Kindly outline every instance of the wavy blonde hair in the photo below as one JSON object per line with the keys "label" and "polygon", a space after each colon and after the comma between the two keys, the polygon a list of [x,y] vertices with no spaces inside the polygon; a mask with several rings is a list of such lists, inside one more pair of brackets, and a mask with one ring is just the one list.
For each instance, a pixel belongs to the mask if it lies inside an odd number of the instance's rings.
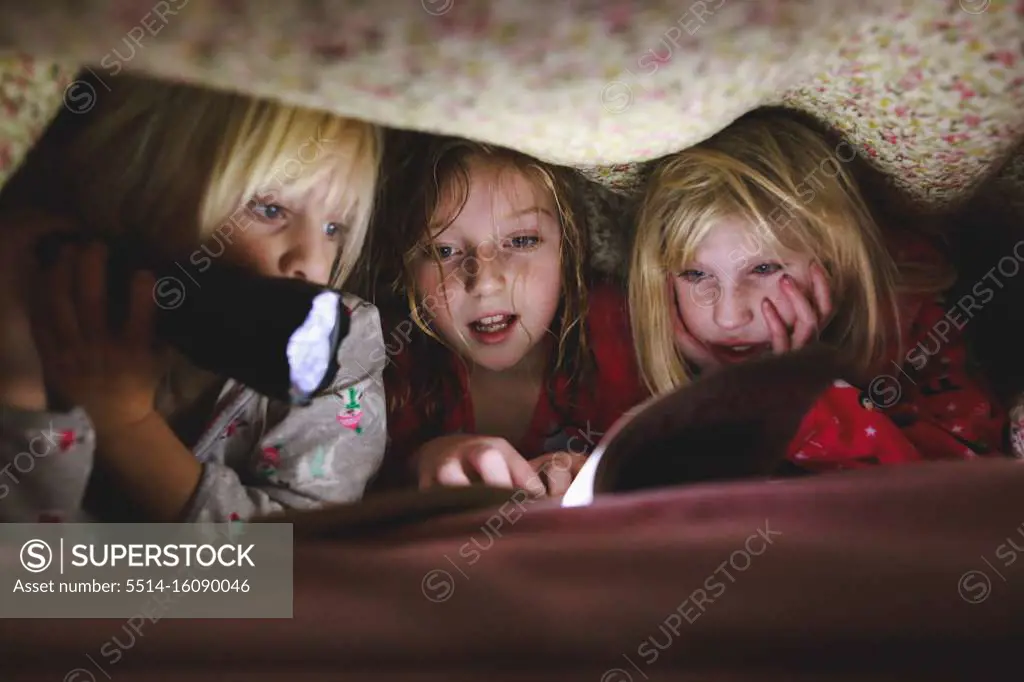
{"label": "wavy blonde hair", "polygon": [[886,359],[899,328],[898,295],[941,291],[952,283],[953,271],[915,263],[895,263],[848,164],[857,156],[853,147],[842,142],[833,148],[823,135],[783,112],[759,113],[744,117],[706,141],[663,160],[654,169],[639,211],[637,231],[631,256],[629,283],[631,322],[642,379],[651,391],[662,394],[693,379],[674,342],[673,323],[675,308],[668,289],[668,276],[685,268],[706,235],[724,219],[737,218],[758,226],[754,235],[769,250],[779,247],[816,255],[828,275],[835,313],[821,340],[837,348],[857,374],[867,374]]}
{"label": "wavy blonde hair", "polygon": [[177,83],[122,76],[112,82],[110,93],[98,88],[97,105],[66,151],[74,209],[90,229],[117,234],[131,233],[164,253],[177,253],[194,248],[228,222],[254,196],[271,197],[284,186],[300,191],[327,179],[331,188],[327,198],[345,218],[346,231],[330,284],[341,287],[362,251],[373,209],[382,142],[376,126],[320,111]]}

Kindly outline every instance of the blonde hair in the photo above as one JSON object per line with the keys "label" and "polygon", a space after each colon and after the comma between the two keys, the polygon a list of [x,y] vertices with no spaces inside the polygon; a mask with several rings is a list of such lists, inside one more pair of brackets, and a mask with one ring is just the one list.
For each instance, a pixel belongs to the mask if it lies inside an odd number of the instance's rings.
{"label": "blonde hair", "polygon": [[821,340],[837,348],[857,374],[868,373],[886,359],[899,327],[898,294],[939,291],[951,284],[951,271],[911,263],[896,265],[847,165],[857,154],[846,142],[832,148],[822,134],[784,114],[759,113],[741,119],[708,140],[664,160],[654,170],[640,209],[630,266],[629,301],[638,362],[644,382],[655,393],[667,392],[692,380],[685,361],[674,343],[673,322],[676,307],[670,295],[668,275],[683,270],[706,235],[722,220],[735,217],[757,226],[759,241],[770,249],[779,247],[815,255],[828,274],[835,314]]}
{"label": "blonde hair", "polygon": [[123,76],[112,82],[111,93],[98,89],[97,106],[67,149],[71,188],[78,217],[92,229],[115,234],[130,233],[163,252],[174,253],[194,248],[231,220],[254,195],[270,196],[286,186],[301,191],[328,178],[331,189],[326,201],[345,216],[346,233],[331,284],[341,287],[361,253],[372,213],[381,151],[380,134],[376,126],[330,113],[176,83]]}

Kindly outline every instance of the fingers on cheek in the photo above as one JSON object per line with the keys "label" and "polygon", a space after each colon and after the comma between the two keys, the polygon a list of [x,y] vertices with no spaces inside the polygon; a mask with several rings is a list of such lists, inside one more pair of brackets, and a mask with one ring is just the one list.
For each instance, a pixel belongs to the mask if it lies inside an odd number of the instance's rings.
{"label": "fingers on cheek", "polygon": [[777,307],[771,298],[766,298],[761,301],[760,309],[766,324],[770,329],[774,328],[777,314]]}
{"label": "fingers on cheek", "polygon": [[795,320],[797,312],[792,296],[799,295],[799,290],[791,280],[789,284],[780,284],[781,291],[777,294],[773,293],[769,298],[782,321],[787,324],[792,324]]}
{"label": "fingers on cheek", "polygon": [[769,331],[773,338],[778,337],[785,334],[786,329],[784,320],[782,320],[777,308],[770,299],[766,299],[762,304],[762,311]]}

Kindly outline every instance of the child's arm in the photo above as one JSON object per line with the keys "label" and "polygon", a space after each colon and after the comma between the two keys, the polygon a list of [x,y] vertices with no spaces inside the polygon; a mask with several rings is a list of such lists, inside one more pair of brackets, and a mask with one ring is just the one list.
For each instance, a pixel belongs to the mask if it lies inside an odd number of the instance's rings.
{"label": "child's arm", "polygon": [[[106,247],[95,243],[86,247],[63,246],[56,264],[42,273],[34,288],[30,310],[33,339],[38,350],[47,389],[47,405],[50,410],[69,409],[72,416],[83,412],[75,437],[68,439],[75,453],[61,453],[45,476],[47,489],[64,486],[56,482],[71,477],[75,483],[74,490],[61,497],[58,513],[79,516],[88,478],[94,467],[102,467],[129,499],[140,503],[146,515],[161,521],[173,520],[190,496],[199,478],[199,466],[189,450],[181,443],[155,409],[154,398],[164,367],[153,340],[154,315],[153,278],[149,273],[137,273],[130,285],[128,321],[118,330],[109,328],[106,281]],[[52,506],[53,501],[34,497],[28,509]],[[51,419],[45,412],[40,418]]]}
{"label": "child's arm", "polygon": [[288,409],[280,404],[270,403],[269,410],[280,408],[281,415],[266,415],[270,426],[240,466],[209,461],[202,465],[201,477],[181,516],[184,521],[221,521],[267,514],[295,508],[310,508],[326,504],[358,501],[381,464],[386,444],[386,409],[382,377],[385,355],[379,315],[376,308],[353,297],[345,297],[350,309],[350,329],[339,350],[341,370],[329,393],[315,399],[306,407]]}
{"label": "child's arm", "polygon": [[153,410],[139,422],[113,429],[100,425],[96,425],[97,463],[110,471],[119,485],[146,516],[145,520],[157,522],[176,522],[200,480],[201,466],[192,453],[178,438],[161,415]]}
{"label": "child's arm", "polygon": [[[361,498],[370,480],[379,469],[385,448],[384,392],[375,377],[347,385],[339,394],[316,399],[310,406],[294,410],[280,423],[266,434],[242,471],[219,463],[204,463],[199,484],[181,516],[183,521],[223,521],[269,514],[291,509],[310,508],[328,504],[355,502]],[[354,391],[358,408],[344,407],[350,398],[343,398],[349,389]]]}

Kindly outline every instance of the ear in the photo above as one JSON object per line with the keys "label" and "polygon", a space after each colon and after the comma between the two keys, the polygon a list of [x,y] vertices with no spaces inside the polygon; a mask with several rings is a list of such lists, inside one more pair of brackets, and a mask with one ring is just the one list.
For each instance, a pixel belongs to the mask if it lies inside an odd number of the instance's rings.
{"label": "ear", "polygon": [[724,367],[678,390],[654,400],[632,417],[608,445],[594,481],[594,492],[620,492],[690,483],[798,473],[798,469],[786,466],[786,449],[807,411],[835,378],[846,375],[835,353],[820,346],[740,364]]}

